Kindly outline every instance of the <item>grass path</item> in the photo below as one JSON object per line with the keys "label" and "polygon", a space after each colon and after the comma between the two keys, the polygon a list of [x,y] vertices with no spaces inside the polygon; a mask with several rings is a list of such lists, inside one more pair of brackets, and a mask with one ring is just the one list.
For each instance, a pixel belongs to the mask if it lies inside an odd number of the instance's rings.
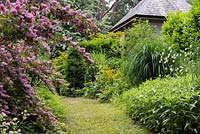
{"label": "grass path", "polygon": [[81,98],[64,98],[63,101],[65,106],[67,110],[67,130],[68,130],[67,134],[148,134],[142,128],[137,125],[133,124],[131,120],[119,109],[115,107],[110,104],[102,104],[94,100],[87,99]]}

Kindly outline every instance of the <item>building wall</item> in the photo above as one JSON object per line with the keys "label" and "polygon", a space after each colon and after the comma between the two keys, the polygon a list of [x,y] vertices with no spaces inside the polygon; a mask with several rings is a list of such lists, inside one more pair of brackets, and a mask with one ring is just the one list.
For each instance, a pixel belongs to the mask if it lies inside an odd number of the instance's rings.
{"label": "building wall", "polygon": [[[156,27],[158,34],[160,34],[161,33],[161,29],[164,22],[166,20],[162,18],[157,18],[143,17],[136,17],[139,18],[137,19],[148,20],[150,24],[152,27]],[[120,25],[119,27],[112,31],[116,32],[119,31],[124,31],[125,30],[133,27],[132,22],[132,20],[128,20],[130,21],[123,23],[125,24]]]}
{"label": "building wall", "polygon": [[149,20],[150,25],[154,27],[156,27],[157,30],[159,34],[160,34],[162,26],[164,22],[164,20]]}

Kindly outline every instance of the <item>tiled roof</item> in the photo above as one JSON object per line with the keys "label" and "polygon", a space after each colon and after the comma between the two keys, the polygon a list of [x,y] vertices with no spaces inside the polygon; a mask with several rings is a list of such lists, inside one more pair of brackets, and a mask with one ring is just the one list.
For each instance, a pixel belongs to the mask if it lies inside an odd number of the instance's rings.
{"label": "tiled roof", "polygon": [[119,22],[112,27],[112,31],[113,30],[119,26],[123,23],[135,16],[137,15],[152,16],[161,17],[165,17],[169,11],[170,12],[180,11],[182,12],[189,11],[191,6],[192,5],[188,4],[185,0],[143,0],[141,1],[140,1],[138,5],[137,5],[128,12]]}

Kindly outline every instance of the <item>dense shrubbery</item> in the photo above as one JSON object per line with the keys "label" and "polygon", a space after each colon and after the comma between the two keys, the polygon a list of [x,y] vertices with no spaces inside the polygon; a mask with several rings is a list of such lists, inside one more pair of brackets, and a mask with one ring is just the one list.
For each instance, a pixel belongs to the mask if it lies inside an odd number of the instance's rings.
{"label": "dense shrubbery", "polygon": [[138,20],[139,21],[133,20],[136,21],[132,24],[133,26],[134,27],[130,29],[125,32],[124,39],[122,41],[123,48],[124,48],[126,49],[122,50],[124,55],[125,56],[127,57],[133,55],[132,50],[134,50],[134,47],[141,43],[141,42],[146,40],[147,39],[151,39],[155,33],[155,32],[154,28],[150,27],[149,23],[147,22],[149,21],[142,22],[144,21]]}
{"label": "dense shrubbery", "polygon": [[193,73],[194,76],[197,76],[198,72],[199,69],[196,68],[198,68],[200,53],[199,54],[200,46],[199,48],[200,40],[199,31],[200,27],[199,22],[200,10],[200,1],[196,0],[194,0],[192,7],[190,11],[186,13],[179,13],[181,12],[176,13],[172,13],[168,15],[167,20],[164,24],[162,30],[162,36],[166,42],[169,42],[173,50],[175,50],[180,54],[178,55],[182,55],[181,61],[182,66],[184,69],[184,71],[188,72]]}
{"label": "dense shrubbery", "polygon": [[83,94],[83,96],[93,98],[97,98],[102,102],[107,102],[111,101],[114,96],[119,96],[122,92],[127,90],[128,86],[122,73],[121,68],[121,60],[122,52],[124,48],[120,42],[123,36],[123,32],[118,32],[116,33],[109,33],[104,35],[100,34],[96,36],[91,37],[91,40],[81,42],[80,45],[86,47],[88,51],[92,52],[91,56],[93,60],[94,58],[94,64],[91,68],[89,74],[93,73],[92,74],[93,78],[92,81],[87,82],[84,84],[84,88],[78,91],[78,94]]}
{"label": "dense shrubbery", "polygon": [[109,57],[121,57],[121,48],[122,50],[120,43],[121,37],[123,36],[123,32],[111,33],[113,32],[106,34],[99,34],[91,36],[89,40],[85,40],[81,42],[80,43],[79,45],[84,47],[88,50],[87,51],[91,52],[100,53],[104,53]]}
{"label": "dense shrubbery", "polygon": [[101,68],[103,68],[104,65],[107,64],[107,59],[105,55],[106,54],[101,53],[97,53],[93,52],[91,55],[91,56],[94,61],[93,67],[94,71],[93,69],[94,80],[86,82],[85,84],[84,82],[84,88],[78,91],[78,94],[81,95],[82,95],[89,98],[98,98],[100,93],[99,87],[96,84],[96,79],[95,77]]}
{"label": "dense shrubbery", "polygon": [[194,34],[193,29],[191,27],[191,18],[189,13],[184,13],[178,12],[176,13],[172,13],[168,15],[167,20],[164,24],[162,28],[162,34],[164,38],[165,42],[170,42],[171,46],[177,50],[183,50],[191,45],[191,44],[193,40],[192,34]]}
{"label": "dense shrubbery", "polygon": [[[67,62],[68,54],[64,52],[62,53],[60,53],[59,56],[53,59],[52,58],[52,63],[54,66],[56,71],[62,74],[62,78],[65,79],[65,77],[67,64],[66,60]],[[65,88],[61,88],[57,87],[56,90],[58,94],[62,96],[66,96],[67,94],[68,89],[69,91],[68,85],[69,87],[69,83],[65,80],[64,83],[65,81]]]}
{"label": "dense shrubbery", "polygon": [[45,103],[46,106],[50,108],[52,113],[54,114],[52,115],[55,115],[57,122],[57,130],[55,131],[61,132],[61,130],[64,131],[66,131],[65,125],[66,124],[62,122],[65,122],[66,118],[65,119],[66,115],[66,110],[64,106],[62,100],[61,102],[61,97],[57,94],[52,94],[45,85],[41,85],[38,87],[36,87],[38,95],[40,96],[41,100],[41,102]]}
{"label": "dense shrubbery", "polygon": [[141,122],[141,123],[146,125],[149,129],[157,133],[179,133],[184,134],[198,133],[200,132],[199,127],[200,127],[199,120],[200,119],[199,114],[200,110],[199,105],[200,105],[199,100],[198,90],[193,87],[191,83],[192,79],[190,75],[176,78],[170,78],[170,77],[163,79],[159,79],[147,81],[139,86],[138,88],[134,88],[131,90],[124,93],[116,102],[125,108],[128,114],[134,119]]}
{"label": "dense shrubbery", "polygon": [[[179,13],[169,14],[168,18],[163,27],[162,33],[165,43],[161,41],[155,41],[154,36],[145,37],[140,41],[131,47],[134,53],[127,53],[136,58],[131,62],[129,61],[130,68],[134,68],[134,65],[141,65],[132,72],[134,79],[137,75],[139,70],[146,66],[151,64],[155,67],[152,57],[158,57],[159,64],[164,65],[158,72],[168,70],[164,74],[170,74],[169,76],[162,78],[158,78],[154,80],[149,80],[130,90],[122,94],[119,98],[115,99],[115,103],[116,103],[126,110],[127,113],[134,119],[145,125],[151,130],[156,133],[171,134],[196,134],[200,133],[200,125],[199,123],[200,119],[199,115],[200,111],[199,82],[199,46],[199,27],[200,29],[199,20],[200,12],[199,8],[200,2],[196,0],[190,12],[188,13]],[[152,47],[147,47],[147,43],[152,44]],[[144,62],[146,58],[149,62]],[[168,45],[163,45],[161,44],[170,44]],[[141,76],[145,74],[144,71]],[[174,72],[176,77],[173,76]],[[146,64],[142,64],[140,63],[148,63]],[[163,73],[160,73],[161,77]],[[139,45],[141,42],[142,46]]]}
{"label": "dense shrubbery", "polygon": [[[26,0],[18,0],[12,3],[8,0],[6,0],[5,4],[0,4],[0,33],[1,31],[0,43],[0,111],[6,114],[8,118],[12,117],[16,117],[21,120],[22,118],[21,111],[22,113],[25,109],[30,115],[25,121],[24,129],[28,128],[26,133],[37,133],[37,131],[41,133],[48,133],[48,129],[51,129],[54,122],[55,124],[55,118],[48,108],[41,104],[34,88],[35,79],[40,80],[40,82],[45,83],[52,92],[55,92],[54,84],[59,89],[63,82],[55,72],[50,62],[41,58],[42,55],[50,54],[50,49],[60,43],[65,44],[67,47],[70,46],[79,51],[82,55],[86,54],[83,48],[77,47],[77,42],[73,42],[71,36],[62,34],[59,28],[63,27],[67,24],[72,27],[78,32],[86,33],[93,33],[97,31],[96,25],[91,24],[92,19],[87,19],[86,15],[80,13],[80,10],[74,11],[68,6],[63,7],[55,0],[42,3],[42,1],[38,2],[34,1],[29,2]],[[89,56],[85,57],[91,63],[92,61]],[[34,82],[32,82],[32,77]]]}
{"label": "dense shrubbery", "polygon": [[139,84],[149,79],[154,79],[158,77],[163,77],[168,74],[172,75],[174,74],[178,64],[178,56],[176,56],[176,52],[175,52],[165,43],[155,34],[153,29],[149,26],[148,22],[138,22],[140,23],[135,23],[134,28],[132,28],[126,32],[126,34],[125,38],[123,42],[125,48],[124,53],[124,62],[123,66],[125,75],[128,79],[129,83],[134,86]]}
{"label": "dense shrubbery", "polygon": [[[84,87],[84,83],[89,81],[93,81],[91,80],[94,79],[94,74],[95,76],[96,72],[92,72],[94,65],[92,65],[88,64],[86,60],[84,58],[78,51],[71,49],[70,49],[66,51],[59,54],[61,55],[57,57],[52,60],[52,62],[55,66],[56,70],[62,73],[63,77],[68,83],[69,85],[67,89],[58,89],[60,94],[60,95],[75,96],[77,95],[76,92]],[[89,53],[88,54],[89,56]]]}
{"label": "dense shrubbery", "polygon": [[73,89],[71,88],[75,89],[74,90],[83,88],[83,84],[86,80],[87,82],[87,64],[83,57],[82,57],[80,53],[79,53],[75,50],[70,50],[69,53],[68,58],[66,62],[67,62],[65,78],[69,83],[70,83],[69,88]]}
{"label": "dense shrubbery", "polygon": [[132,54],[127,58],[128,60],[126,61],[125,70],[126,75],[129,81],[132,85],[137,85],[146,80],[151,78],[153,79],[162,75],[164,75],[164,70],[163,66],[160,62],[162,49],[163,49],[163,44],[160,43],[160,41],[151,39],[151,40],[146,41],[142,41],[142,43],[137,45],[131,52]]}
{"label": "dense shrubbery", "polygon": [[166,41],[171,43],[172,47],[179,51],[179,50],[183,50],[190,47],[190,45],[197,45],[192,47],[196,47],[198,46],[199,38],[200,38],[199,33],[200,27],[199,22],[200,10],[199,12],[200,6],[200,1],[196,0],[193,3],[193,5],[190,11],[186,13],[182,13],[178,12],[176,13],[172,13],[168,15],[167,20],[164,24],[162,30],[162,34],[165,40]]}
{"label": "dense shrubbery", "polygon": [[[91,40],[82,41],[79,45],[87,49],[83,51],[87,51],[91,52],[91,56],[94,61],[94,65],[88,65],[78,52],[73,51],[69,50],[60,54],[61,55],[52,60],[56,67],[57,71],[61,72],[64,76],[66,80],[70,83],[69,88],[66,94],[68,95],[79,96],[83,95],[87,97],[94,98],[103,98],[100,100],[108,101],[111,99],[113,94],[121,94],[122,91],[118,90],[127,90],[121,88],[125,82],[122,82],[123,77],[119,82],[121,76],[117,75],[116,79],[106,75],[109,70],[113,71],[109,75],[113,75],[120,72],[118,69],[121,63],[120,58],[121,56],[122,46],[120,46],[120,40],[122,36],[122,32],[117,33],[111,33],[103,35],[104,34],[95,35],[91,36]],[[128,86],[125,83],[124,87]],[[109,81],[105,81],[105,79],[108,80]],[[108,79],[105,77],[109,77]],[[86,56],[88,55],[83,55]],[[103,96],[104,93],[104,98]]]}
{"label": "dense shrubbery", "polygon": [[[95,74],[95,79],[93,82],[89,82],[85,83],[85,87],[82,90],[83,93],[85,97],[93,98],[97,98],[102,102],[110,102],[113,98],[114,97],[118,96],[123,92],[127,90],[128,90],[128,86],[122,73],[121,72],[120,64],[116,65],[115,60],[112,59],[114,58],[108,59],[106,59],[105,55],[101,54],[94,54],[90,56],[95,60],[95,64],[98,68],[98,71],[96,75]],[[112,66],[113,64],[113,68]]]}
{"label": "dense shrubbery", "polygon": [[40,97],[42,102],[46,104],[45,105],[49,107],[49,109],[50,107],[53,114],[54,114],[59,121],[62,121],[65,117],[65,109],[61,101],[60,95],[59,97],[57,94],[52,94],[48,89],[47,91],[47,87],[43,85],[44,86],[35,87],[37,88],[37,92]]}

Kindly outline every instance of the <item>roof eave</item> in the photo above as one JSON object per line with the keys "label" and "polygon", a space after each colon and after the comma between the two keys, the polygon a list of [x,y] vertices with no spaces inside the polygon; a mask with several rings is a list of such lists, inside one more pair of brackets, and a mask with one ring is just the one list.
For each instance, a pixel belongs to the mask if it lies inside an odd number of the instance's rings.
{"label": "roof eave", "polygon": [[114,27],[109,30],[111,32],[115,32],[121,29],[127,25],[133,22],[133,18],[139,18],[151,20],[161,20],[165,21],[166,20],[165,16],[161,16],[151,15],[141,15],[137,14],[135,15],[129,19],[122,23],[121,23]]}

